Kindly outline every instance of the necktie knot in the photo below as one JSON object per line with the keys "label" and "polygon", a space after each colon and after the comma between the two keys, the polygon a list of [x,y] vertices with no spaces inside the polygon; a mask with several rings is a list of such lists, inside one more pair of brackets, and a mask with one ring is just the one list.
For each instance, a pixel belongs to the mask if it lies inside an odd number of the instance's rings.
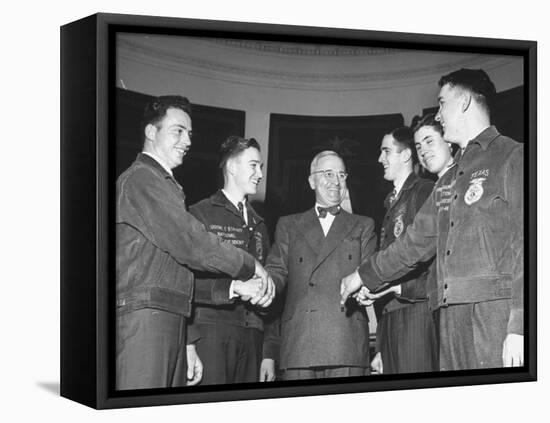
{"label": "necktie knot", "polygon": [[244,207],[242,202],[238,202],[238,209],[240,214],[244,219]]}
{"label": "necktie knot", "polygon": [[390,206],[395,200],[397,196],[397,192],[395,188],[394,188],[391,194],[390,193],[389,201]]}
{"label": "necktie knot", "polygon": [[328,207],[324,207],[318,206],[317,209],[319,214],[319,218],[324,218],[327,216],[327,212],[333,215],[337,215],[340,211],[341,210],[339,205],[335,205],[335,206]]}

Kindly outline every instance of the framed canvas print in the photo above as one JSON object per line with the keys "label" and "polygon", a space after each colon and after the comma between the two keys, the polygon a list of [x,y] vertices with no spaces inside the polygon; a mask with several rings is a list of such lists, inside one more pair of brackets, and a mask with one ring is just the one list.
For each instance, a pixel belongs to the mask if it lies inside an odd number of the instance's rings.
{"label": "framed canvas print", "polygon": [[61,325],[61,395],[95,408],[108,408],[527,381],[536,380],[536,42],[106,14],[97,14],[61,27],[61,216],[62,220]]}

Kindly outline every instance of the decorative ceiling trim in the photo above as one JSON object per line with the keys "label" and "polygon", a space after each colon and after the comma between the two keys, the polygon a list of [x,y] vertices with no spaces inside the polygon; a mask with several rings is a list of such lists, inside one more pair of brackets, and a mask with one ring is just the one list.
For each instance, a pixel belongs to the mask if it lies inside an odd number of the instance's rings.
{"label": "decorative ceiling trim", "polygon": [[227,63],[186,55],[178,55],[161,49],[146,47],[139,44],[124,40],[119,42],[118,47],[119,58],[131,62],[203,78],[239,84],[278,88],[284,88],[300,90],[331,91],[343,91],[377,89],[416,85],[420,83],[429,83],[446,73],[464,67],[482,67],[487,70],[506,65],[513,60],[505,57],[495,57],[484,55],[473,55],[436,65],[405,69],[401,66],[396,70],[391,71],[359,72],[316,72],[282,71],[256,67],[252,64],[248,65]]}
{"label": "decorative ceiling trim", "polygon": [[386,48],[381,48],[358,46],[350,46],[318,44],[308,44],[280,43],[264,41],[214,38],[210,39],[206,38],[202,38],[199,40],[208,44],[259,52],[273,54],[296,56],[340,57],[377,56],[395,54],[401,52],[401,50]]}

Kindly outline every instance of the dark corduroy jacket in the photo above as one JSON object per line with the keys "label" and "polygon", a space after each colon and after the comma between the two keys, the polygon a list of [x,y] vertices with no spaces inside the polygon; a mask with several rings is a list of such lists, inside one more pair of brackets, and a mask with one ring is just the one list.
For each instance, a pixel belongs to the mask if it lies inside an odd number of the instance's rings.
{"label": "dark corduroy jacket", "polygon": [[123,313],[142,308],[149,307],[186,315],[190,315],[194,278],[191,269],[227,274],[238,279],[248,279],[254,274],[255,266],[254,258],[245,252],[224,243],[217,237],[206,230],[202,224],[186,210],[184,193],[173,177],[165,171],[159,163],[148,155],[140,154],[131,166],[118,179],[116,187],[116,289],[117,313]]}

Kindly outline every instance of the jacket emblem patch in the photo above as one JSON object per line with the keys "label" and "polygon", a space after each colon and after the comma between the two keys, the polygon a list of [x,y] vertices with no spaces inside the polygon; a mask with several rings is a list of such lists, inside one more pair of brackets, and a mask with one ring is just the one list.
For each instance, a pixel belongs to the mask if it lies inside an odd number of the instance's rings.
{"label": "jacket emblem patch", "polygon": [[471,205],[479,200],[483,196],[484,191],[482,183],[487,179],[483,177],[481,178],[475,178],[470,181],[470,185],[464,196],[464,200],[467,205]]}
{"label": "jacket emblem patch", "polygon": [[401,235],[404,229],[403,216],[401,213],[395,220],[394,223],[394,236],[397,238]]}

